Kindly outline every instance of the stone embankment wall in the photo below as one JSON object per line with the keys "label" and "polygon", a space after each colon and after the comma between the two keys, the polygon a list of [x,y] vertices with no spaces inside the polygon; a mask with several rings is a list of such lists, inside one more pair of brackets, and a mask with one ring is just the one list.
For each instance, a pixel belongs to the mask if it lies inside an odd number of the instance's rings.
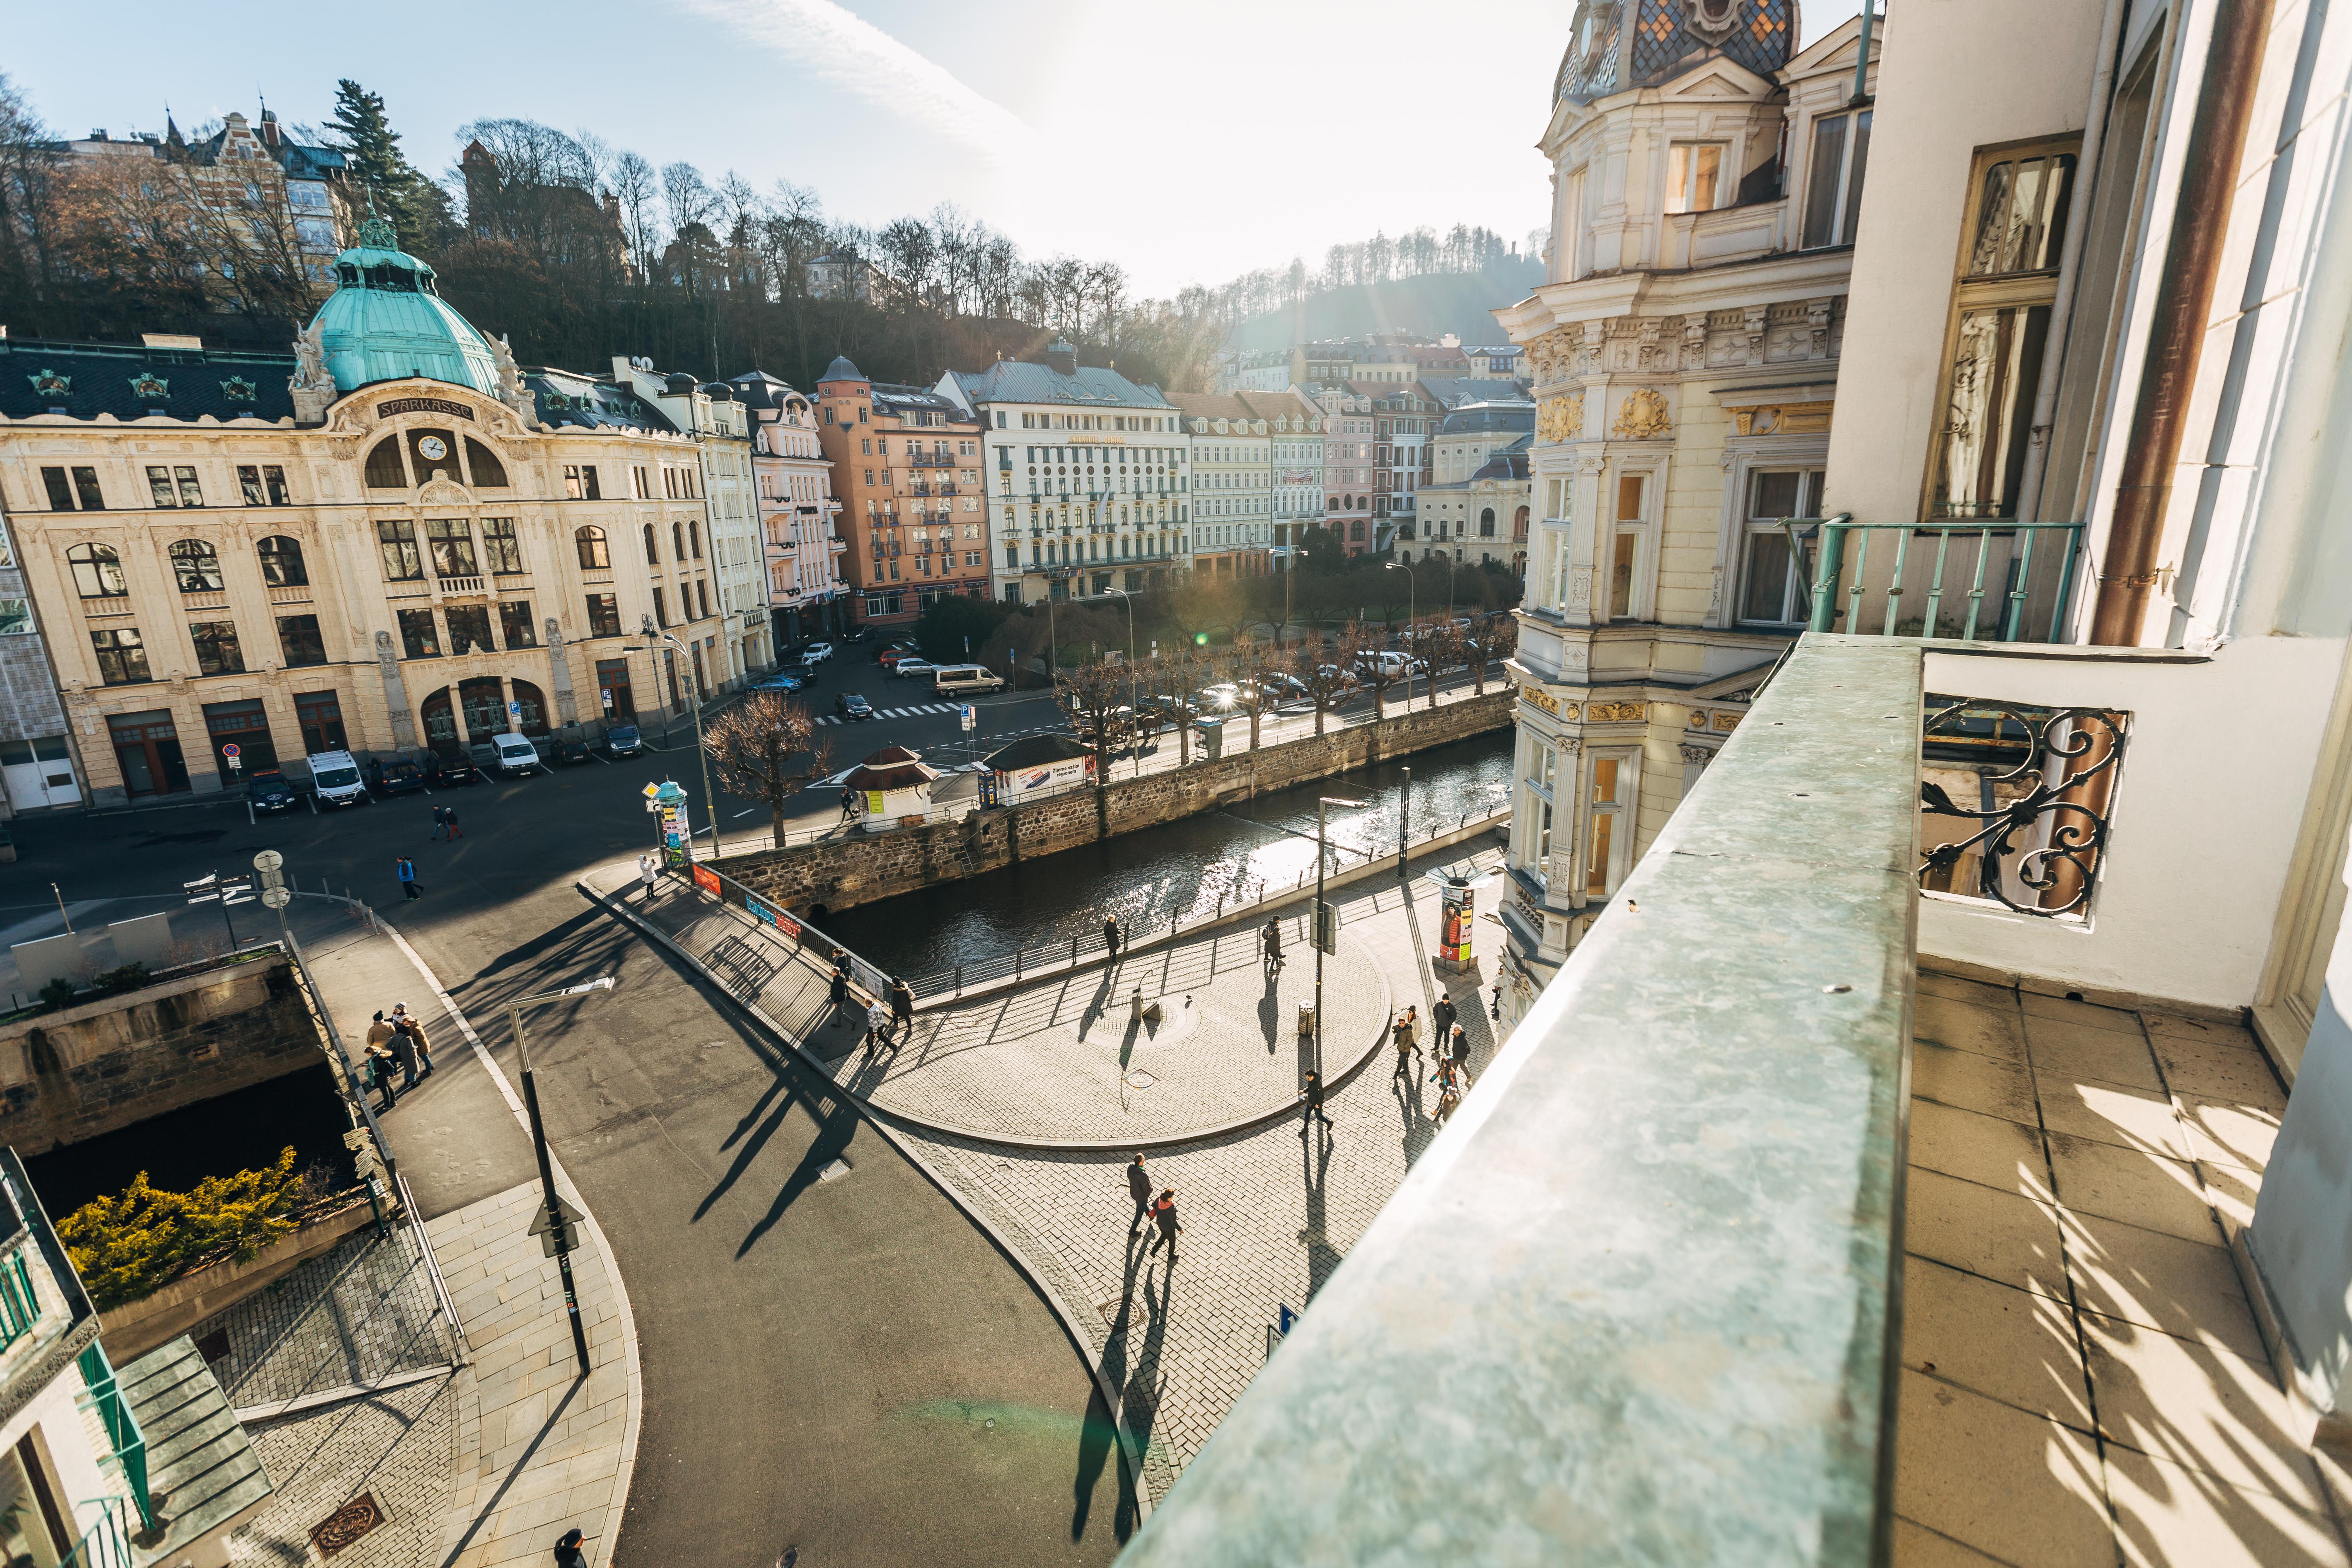
{"label": "stone embankment wall", "polygon": [[1031,805],[977,810],[958,821],[731,857],[714,863],[720,872],[789,910],[842,909],[1007,866],[1508,726],[1513,722],[1514,692],[1505,687],[1478,697],[1254,751],[1230,752],[1217,761],[1113,783],[1104,790],[1076,790]]}
{"label": "stone embankment wall", "polygon": [[323,1058],[321,1040],[288,958],[276,955],[178,977],[149,987],[0,1026],[0,1139],[24,1155],[37,1154],[316,1064]]}

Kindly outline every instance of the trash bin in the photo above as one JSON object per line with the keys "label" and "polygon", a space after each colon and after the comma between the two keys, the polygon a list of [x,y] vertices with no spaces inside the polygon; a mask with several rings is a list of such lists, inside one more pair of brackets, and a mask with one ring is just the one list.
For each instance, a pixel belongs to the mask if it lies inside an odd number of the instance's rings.
{"label": "trash bin", "polygon": [[1297,1035],[1302,1038],[1312,1037],[1315,1032],[1315,1010],[1312,1001],[1302,1001],[1297,1005]]}

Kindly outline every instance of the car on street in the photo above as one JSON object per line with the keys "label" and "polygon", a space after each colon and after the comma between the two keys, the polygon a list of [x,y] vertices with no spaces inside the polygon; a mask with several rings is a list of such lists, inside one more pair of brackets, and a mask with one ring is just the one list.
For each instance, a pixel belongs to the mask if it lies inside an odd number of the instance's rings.
{"label": "car on street", "polygon": [[1241,683],[1228,681],[1216,683],[1202,689],[1192,699],[1197,710],[1211,712],[1229,711],[1241,706],[1245,700]]}
{"label": "car on street", "polygon": [[912,655],[900,658],[889,667],[893,674],[906,679],[921,678],[928,679],[935,673],[935,666]]}
{"label": "car on street", "polygon": [[836,695],[834,705],[835,714],[845,721],[859,721],[873,719],[874,709],[864,696],[851,691]]}
{"label": "car on street", "polygon": [[809,645],[802,653],[802,660],[805,665],[814,666],[829,661],[834,656],[835,649],[830,642],[820,641]]}
{"label": "car on street", "polygon": [[[537,749],[530,739],[517,732],[508,731],[496,734],[489,742],[487,766],[508,777],[523,776],[541,771],[542,764]],[[477,751],[477,764],[481,767],[485,763]]]}
{"label": "car on street", "polygon": [[313,794],[320,805],[354,805],[368,803],[371,798],[363,783],[360,765],[346,751],[331,751],[310,754],[307,759],[310,773]]}
{"label": "car on street", "polygon": [[479,774],[473,763],[464,754],[436,755],[429,777],[432,786],[436,789],[471,785],[478,782]]}
{"label": "car on street", "polygon": [[632,723],[613,725],[606,730],[603,743],[607,755],[615,759],[637,754],[644,750],[644,744],[637,726]]}
{"label": "car on street", "polygon": [[877,650],[875,656],[876,662],[887,668],[905,658],[915,657],[918,652],[916,646],[910,641],[898,641],[887,645]]}
{"label": "car on street", "polygon": [[300,794],[280,771],[273,769],[256,773],[247,783],[247,798],[256,813],[276,813],[290,810],[299,803]]}
{"label": "car on street", "polygon": [[388,798],[402,795],[421,792],[426,788],[428,781],[425,766],[405,758],[395,757],[390,762],[372,765],[370,786],[378,798]]}
{"label": "car on street", "polygon": [[584,736],[574,734],[564,736],[556,742],[550,760],[560,764],[568,766],[586,763],[593,760],[592,751]]}
{"label": "car on street", "polygon": [[808,684],[808,678],[803,673],[793,670],[779,670],[761,679],[751,687],[752,691],[776,691],[789,694],[800,691]]}
{"label": "car on street", "polygon": [[1259,678],[1255,685],[1266,692],[1271,702],[1277,705],[1307,699],[1307,693],[1304,684],[1296,678],[1286,674],[1275,673]]}

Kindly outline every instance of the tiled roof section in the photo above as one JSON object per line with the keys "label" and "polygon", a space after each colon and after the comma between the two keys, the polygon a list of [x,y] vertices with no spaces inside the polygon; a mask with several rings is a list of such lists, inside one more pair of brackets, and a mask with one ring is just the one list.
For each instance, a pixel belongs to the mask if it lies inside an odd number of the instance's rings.
{"label": "tiled roof section", "polygon": [[1294,432],[1299,429],[1301,419],[1320,419],[1321,411],[1292,393],[1239,392],[1233,396],[1252,411],[1253,417],[1266,419],[1271,426],[1276,420],[1286,416],[1291,420]]}
{"label": "tiled roof section", "polygon": [[1532,441],[1531,434],[1495,450],[1482,467],[1473,474],[1472,480],[1516,480],[1528,477],[1528,461]]}
{"label": "tiled roof section", "polygon": [[952,372],[967,397],[976,405],[996,403],[1051,404],[1084,407],[1128,407],[1167,411],[1174,407],[1154,386],[1138,384],[1114,371],[1099,367],[1079,367],[1074,375],[1064,375],[1044,363],[1002,360],[980,373]]}
{"label": "tiled roof section", "polygon": [[1535,419],[1534,404],[1513,400],[1462,405],[1444,418],[1440,434],[1452,435],[1486,431],[1532,431]]}
{"label": "tiled roof section", "polygon": [[146,1443],[149,1489],[168,1497],[167,1536],[152,1549],[153,1560],[167,1561],[210,1531],[234,1521],[272,1496],[274,1488],[243,1426],[236,1420],[220,1384],[184,1334],[121,1367],[117,1380]]}
{"label": "tiled roof section", "polygon": [[872,383],[873,400],[877,408],[894,413],[921,410],[940,413],[958,423],[968,424],[975,423],[953,400],[928,386]]}
{"label": "tiled roof section", "polygon": [[1188,421],[1196,418],[1245,422],[1255,421],[1258,416],[1238,394],[1176,393],[1168,395],[1168,401],[1182,412]]}
{"label": "tiled roof section", "polygon": [[608,381],[552,368],[538,367],[525,371],[525,382],[532,392],[540,421],[546,426],[641,430],[674,434],[677,428],[658,408]]}
{"label": "tiled roof section", "polygon": [[787,399],[803,395],[788,383],[755,369],[733,378],[728,383],[737,399],[751,408],[778,408],[783,406]]}
{"label": "tiled roof section", "polygon": [[193,421],[208,415],[221,422],[253,416],[273,423],[294,415],[288,383],[296,367],[293,354],[165,349],[136,345],[0,338],[0,416],[17,420],[60,409],[76,419],[89,419],[103,412],[121,420],[141,419],[158,408],[177,419]]}
{"label": "tiled roof section", "polygon": [[993,770],[1002,773],[1039,766],[1087,755],[1091,749],[1066,735],[1043,734],[1019,739],[989,754],[983,761]]}
{"label": "tiled roof section", "polygon": [[1512,379],[1472,377],[1448,378],[1423,376],[1420,384],[1423,391],[1449,410],[1468,404],[1527,396],[1526,387]]}

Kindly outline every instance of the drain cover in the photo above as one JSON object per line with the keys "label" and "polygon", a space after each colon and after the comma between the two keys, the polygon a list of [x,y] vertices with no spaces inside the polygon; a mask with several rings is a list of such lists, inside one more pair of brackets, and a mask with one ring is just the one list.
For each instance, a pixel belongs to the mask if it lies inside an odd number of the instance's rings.
{"label": "drain cover", "polygon": [[850,1173],[851,1167],[845,1158],[837,1157],[817,1173],[821,1181],[831,1181]]}
{"label": "drain cover", "polygon": [[1124,1075],[1125,1080],[1129,1086],[1139,1089],[1153,1087],[1157,1079],[1150,1074],[1139,1068]]}
{"label": "drain cover", "polygon": [[331,1557],[354,1542],[384,1521],[384,1516],[371,1492],[363,1492],[341,1507],[311,1529],[309,1536],[323,1556]]}

